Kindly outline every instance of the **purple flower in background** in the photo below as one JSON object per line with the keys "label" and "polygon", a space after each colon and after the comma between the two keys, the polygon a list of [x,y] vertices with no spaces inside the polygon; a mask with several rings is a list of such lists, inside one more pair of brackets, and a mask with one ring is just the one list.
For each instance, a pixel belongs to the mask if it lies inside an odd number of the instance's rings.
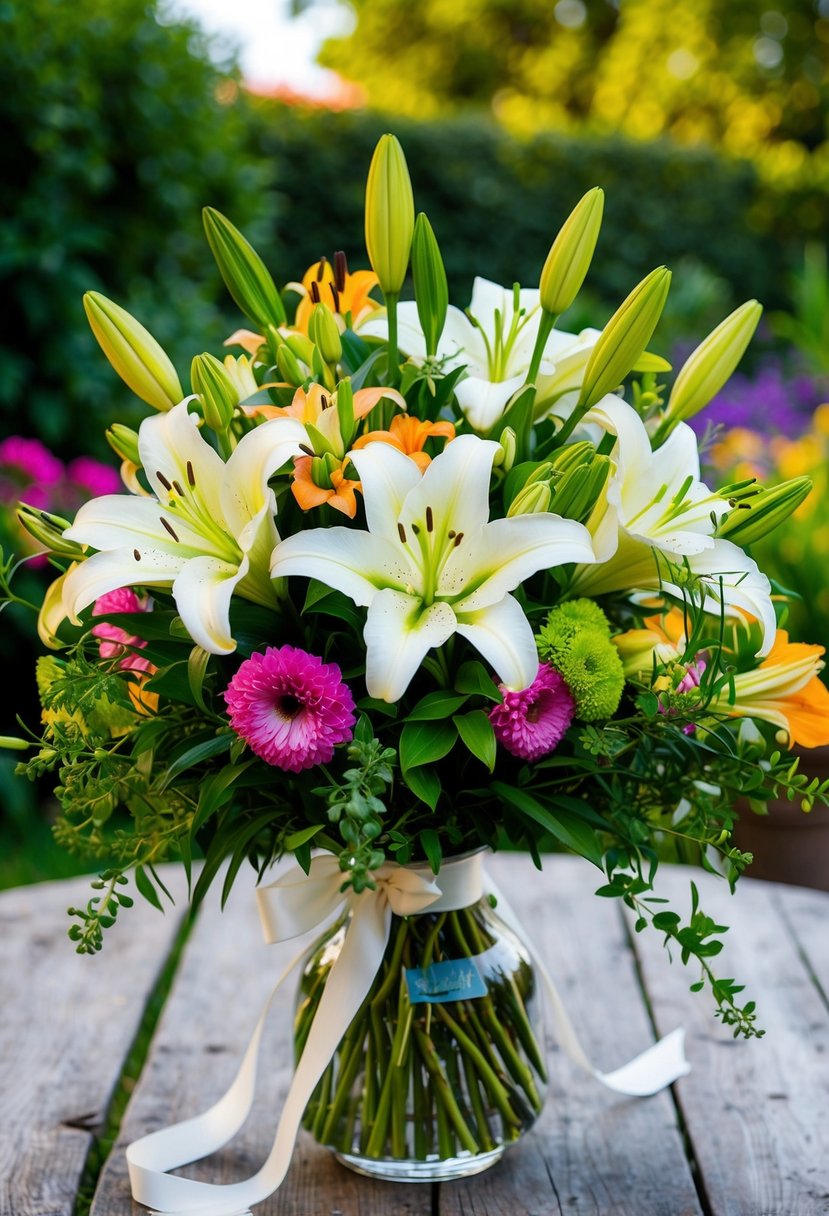
{"label": "purple flower in background", "polygon": [[789,374],[780,362],[766,362],[753,378],[736,373],[711,403],[689,422],[698,435],[702,435],[709,426],[719,425],[727,429],[743,428],[768,435],[780,434],[794,439],[809,429],[813,410],[825,399],[826,386],[804,374]]}

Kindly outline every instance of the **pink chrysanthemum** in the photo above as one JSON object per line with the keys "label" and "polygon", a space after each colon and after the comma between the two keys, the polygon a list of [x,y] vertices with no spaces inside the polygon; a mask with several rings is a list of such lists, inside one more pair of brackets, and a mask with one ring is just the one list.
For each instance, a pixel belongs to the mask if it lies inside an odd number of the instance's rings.
{"label": "pink chrysanthemum", "polygon": [[532,761],[552,752],[564,736],[574,716],[575,702],[564,679],[550,664],[539,664],[538,672],[532,684],[522,691],[511,691],[500,685],[504,698],[503,702],[492,709],[489,715],[496,738],[507,751],[520,758]]}
{"label": "pink chrysanthemum", "polygon": [[350,688],[342,681],[340,668],[302,650],[287,645],[280,648],[269,647],[264,653],[255,653],[241,664],[224,695],[232,727],[262,760],[286,771],[297,772],[331,760],[335,745],[352,739],[355,720],[354,703]]}
{"label": "pink chrysanthemum", "polygon": [[[141,648],[146,646],[146,641],[138,636],[129,634],[119,626],[103,622],[92,629],[93,636],[103,639],[99,644],[99,653],[102,658],[113,658],[124,655],[118,665],[121,670],[148,671],[154,668],[149,660],[138,655],[127,651],[126,647]],[[151,600],[140,600],[132,588],[122,587],[97,598],[92,611],[93,616],[106,615],[112,613],[134,613],[148,611],[151,607]]]}

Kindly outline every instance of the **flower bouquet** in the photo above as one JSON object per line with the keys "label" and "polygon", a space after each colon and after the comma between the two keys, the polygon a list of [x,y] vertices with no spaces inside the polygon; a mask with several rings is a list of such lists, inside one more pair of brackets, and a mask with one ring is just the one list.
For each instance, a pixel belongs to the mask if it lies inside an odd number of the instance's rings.
{"label": "flower bouquet", "polygon": [[[74,909],[70,935],[81,953],[99,950],[103,933],[132,901],[128,885],[158,905],[165,894],[158,862],[181,857],[196,905],[217,878],[225,897],[246,861],[257,869],[262,920],[269,940],[286,938],[339,914],[303,965],[295,1029],[297,1068],[273,1156],[252,1191],[230,1189],[236,1207],[262,1198],[283,1176],[299,1121],[355,1168],[387,1177],[446,1178],[488,1166],[540,1111],[546,1074],[536,1006],[541,976],[519,926],[481,872],[484,849],[526,849],[539,867],[549,848],[572,850],[598,869],[599,895],[619,899],[695,968],[692,989],[710,988],[721,1020],[742,1036],[762,1034],[738,984],[713,973],[722,928],[703,913],[692,884],[689,915],[667,908],[652,887],[660,859],[694,860],[733,885],[752,858],[729,843],[738,795],[762,802],[783,789],[810,805],[828,789],[800,776],[785,747],[829,740],[829,695],[817,679],[823,648],[791,642],[775,621],[780,598],[744,548],[788,517],[808,487],[799,479],[769,492],[750,479],[714,490],[701,481],[697,441],[686,420],[705,406],[733,371],[760,317],[757,302],[744,304],[699,345],[665,392],[666,363],[647,350],[669,290],[670,272],[658,267],[635,288],[603,328],[570,335],[556,327],[586,278],[599,233],[604,195],[592,189],[565,222],[532,290],[476,279],[467,311],[450,306],[440,247],[425,215],[416,216],[405,158],[394,136],[382,138],[368,172],[365,237],[371,270],[350,271],[340,251],[280,290],[246,238],[215,210],[205,211],[206,237],[231,296],[250,323],[225,342],[243,353],[194,357],[188,394],[153,336],[119,306],[92,292],[84,300],[94,334],[118,374],[153,410],[136,433],[115,422],[108,431],[128,492],[91,499],[70,522],[29,507],[22,516],[60,569],[39,610],[40,635],[53,654],[38,660],[42,736],[5,742],[33,750],[21,767],[31,777],[56,773],[60,842],[106,860],[87,907]],[[214,1112],[132,1146],[134,1194],[159,1208],[210,1207],[212,1188],[161,1173],[218,1145]],[[624,1092],[651,1093],[686,1069],[675,1044],[663,1045],[649,1076],[604,1079]],[[554,994],[552,1019],[567,1042],[575,1037]],[[271,882],[270,867],[290,854],[296,865]],[[251,1055],[235,1084],[233,1104],[250,1081]],[[410,267],[414,299],[400,301]],[[7,562],[2,589],[14,600]]]}

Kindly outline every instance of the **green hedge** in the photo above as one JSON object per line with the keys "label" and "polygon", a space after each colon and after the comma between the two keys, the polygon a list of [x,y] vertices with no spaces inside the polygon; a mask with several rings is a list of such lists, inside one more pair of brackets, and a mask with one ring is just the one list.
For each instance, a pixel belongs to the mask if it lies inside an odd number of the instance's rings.
{"label": "green hedge", "polygon": [[256,147],[274,166],[279,204],[274,219],[274,246],[282,255],[274,270],[276,277],[289,278],[324,252],[340,248],[365,265],[362,231],[363,184],[374,144],[384,130],[393,130],[404,144],[419,209],[427,212],[441,242],[454,301],[465,303],[475,272],[503,283],[534,283],[556,229],[581,195],[594,184],[606,191],[606,218],[588,286],[606,302],[617,302],[653,266],[692,257],[730,285],[737,300],[755,296],[772,306],[783,303],[787,250],[756,226],[764,194],[753,166],[747,162],[726,161],[711,151],[681,149],[667,142],[647,144],[543,134],[525,142],[513,139],[494,125],[477,119],[419,122],[366,112],[330,113],[293,109],[271,103],[259,105]]}

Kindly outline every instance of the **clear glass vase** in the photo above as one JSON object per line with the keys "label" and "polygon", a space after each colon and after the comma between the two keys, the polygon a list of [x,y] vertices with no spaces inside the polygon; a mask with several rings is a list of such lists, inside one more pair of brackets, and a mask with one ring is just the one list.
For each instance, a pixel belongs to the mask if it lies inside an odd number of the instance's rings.
{"label": "clear glass vase", "polygon": [[[331,1148],[342,1163],[363,1174],[390,1180],[431,1182],[468,1176],[488,1168],[532,1125],[541,1110],[546,1080],[538,987],[528,951],[484,898],[463,910],[393,918],[389,942],[379,973],[364,1003],[343,1038],[305,1111],[304,1125],[320,1143]],[[313,946],[302,971],[296,1009],[295,1038],[297,1057],[302,1050],[328,974],[342,946],[348,922],[342,920]]]}

